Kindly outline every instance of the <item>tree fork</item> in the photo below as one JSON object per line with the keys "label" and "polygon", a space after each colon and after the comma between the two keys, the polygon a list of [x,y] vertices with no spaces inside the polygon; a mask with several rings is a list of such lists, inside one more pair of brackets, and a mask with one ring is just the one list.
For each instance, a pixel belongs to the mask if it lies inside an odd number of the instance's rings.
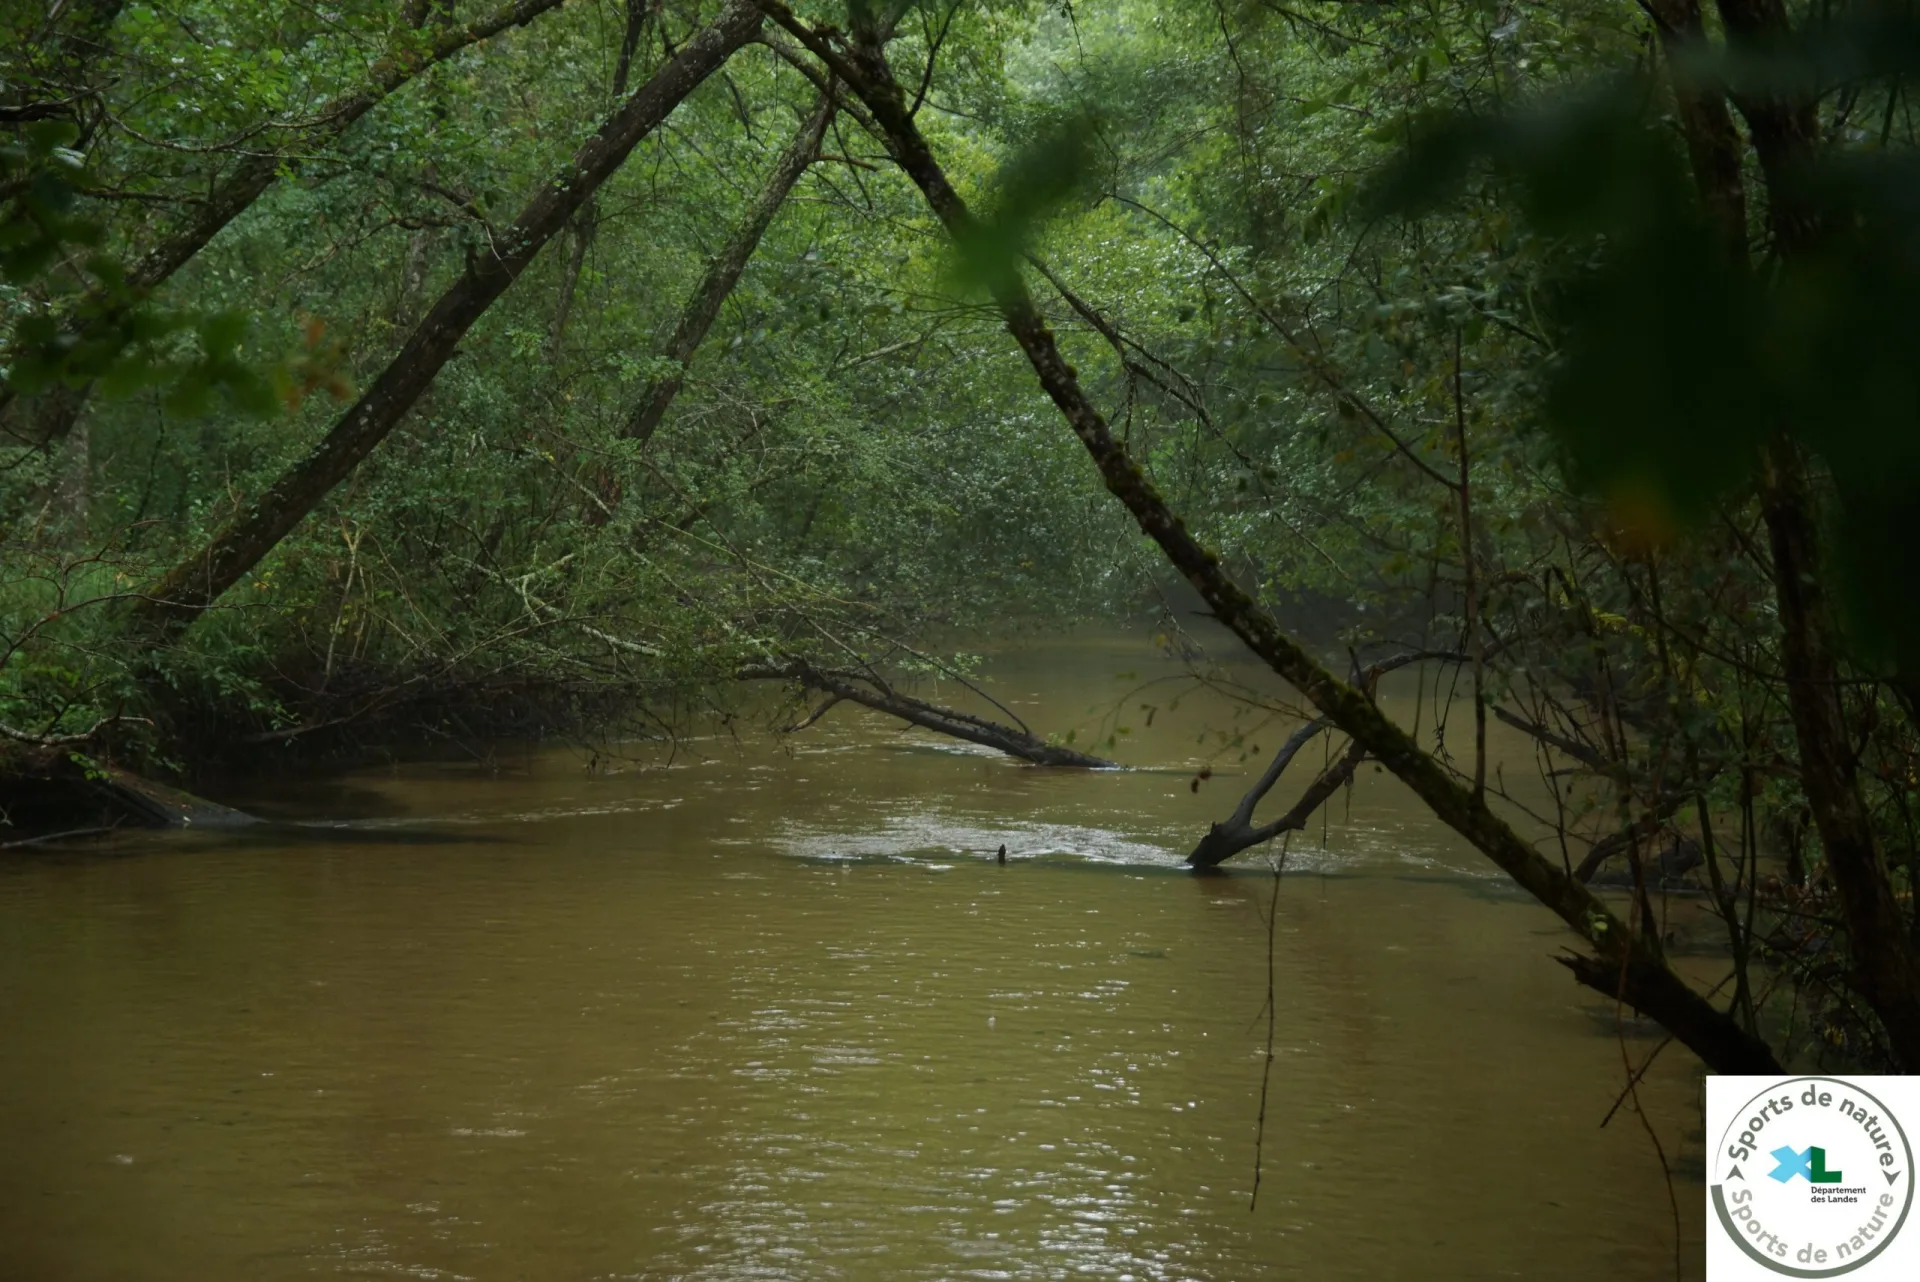
{"label": "tree fork", "polygon": [[1297,751],[1326,728],[1324,720],[1310,723],[1294,734],[1263,778],[1247,794],[1227,822],[1213,824],[1185,861],[1195,869],[1212,869],[1243,851],[1265,843],[1286,832],[1303,830],[1316,811],[1352,780],[1367,753],[1356,740],[1309,784],[1299,799],[1284,815],[1256,828],[1252,823],[1252,809],[1273,785]]}
{"label": "tree fork", "polygon": [[[1310,721],[1295,730],[1282,745],[1259,778],[1246,790],[1229,819],[1212,824],[1185,861],[1196,869],[1210,869],[1243,852],[1285,833],[1303,829],[1316,810],[1352,779],[1366,757],[1365,748],[1355,742],[1313,780],[1292,807],[1279,818],[1257,827],[1252,820],[1259,803],[1270,793],[1301,750],[1330,727],[1323,716]],[[1469,657],[1450,652],[1413,651],[1382,660],[1357,673],[1359,684],[1373,696],[1381,676],[1412,663],[1427,660],[1460,662]]]}

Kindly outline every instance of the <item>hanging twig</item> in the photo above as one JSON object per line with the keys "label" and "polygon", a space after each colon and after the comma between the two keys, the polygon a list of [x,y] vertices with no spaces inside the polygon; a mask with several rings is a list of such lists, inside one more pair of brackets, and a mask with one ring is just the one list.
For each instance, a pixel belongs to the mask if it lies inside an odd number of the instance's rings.
{"label": "hanging twig", "polygon": [[1248,1212],[1255,1210],[1262,1177],[1263,1144],[1277,1020],[1275,965],[1275,943],[1278,892],[1288,852],[1287,842],[1283,841],[1281,852],[1273,867],[1273,881],[1267,920],[1267,983],[1266,1010],[1268,1019],[1259,1109],[1256,1125],[1256,1146],[1253,1182]]}

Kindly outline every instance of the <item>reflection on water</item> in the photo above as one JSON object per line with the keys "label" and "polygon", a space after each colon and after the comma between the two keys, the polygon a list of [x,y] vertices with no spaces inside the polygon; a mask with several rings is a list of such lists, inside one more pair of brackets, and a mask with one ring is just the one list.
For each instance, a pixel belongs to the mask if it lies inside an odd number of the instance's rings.
{"label": "reflection on water", "polygon": [[[1623,1080],[1612,1017],[1549,960],[1562,932],[1373,775],[1290,855],[1274,949],[1278,1017],[1261,1201],[1248,1211],[1265,1034],[1267,876],[1191,877],[1174,866],[1208,820],[1229,810],[1242,779],[1188,785],[1224,710],[1193,697],[1122,739],[1116,753],[1154,770],[1086,775],[938,751],[874,718],[839,716],[787,747],[718,740],[667,769],[591,775],[565,752],[508,762],[500,771],[403,767],[276,798],[290,815],[369,823],[282,839],[145,838],[114,850],[0,864],[0,1278],[531,1278],[1607,1278],[1671,1273],[1672,1229],[1661,1169],[1634,1118],[1598,1129]],[[1045,728],[1111,720],[1116,668],[1150,669],[1135,650],[1077,644],[1002,663],[996,693]],[[1641,1092],[1670,1153],[1695,1148],[1692,1070],[1670,1051]],[[1689,1261],[1698,1255],[1698,1184],[1681,1185]]]}

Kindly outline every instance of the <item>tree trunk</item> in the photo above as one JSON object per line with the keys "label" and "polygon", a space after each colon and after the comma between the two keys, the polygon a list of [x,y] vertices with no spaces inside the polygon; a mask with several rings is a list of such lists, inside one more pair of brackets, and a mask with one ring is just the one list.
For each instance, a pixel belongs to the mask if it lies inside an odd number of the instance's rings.
{"label": "tree trunk", "polygon": [[1830,624],[1819,579],[1813,527],[1797,461],[1779,462],[1786,449],[1776,448],[1763,465],[1762,507],[1769,532],[1782,637],[1782,661],[1798,747],[1801,779],[1845,918],[1856,986],[1881,1019],[1897,1059],[1907,1071],[1920,1071],[1920,968],[1857,777],[1853,747],[1840,698],[1840,671],[1829,641]]}
{"label": "tree trunk", "polygon": [[[1849,939],[1854,983],[1885,1026],[1895,1058],[1909,1071],[1920,1071],[1920,960],[1899,903],[1857,778],[1853,745],[1843,705],[1833,622],[1823,589],[1815,523],[1804,464],[1797,450],[1782,440],[1767,447],[1761,462],[1760,503],[1768,531],[1781,633],[1781,653],[1804,788],[1839,897]],[[1807,192],[1808,172],[1818,156],[1819,135],[1812,96],[1786,85],[1775,92],[1737,96],[1734,101],[1749,127],[1768,193],[1768,224],[1779,253],[1790,256],[1816,249],[1826,230]],[[1717,0],[1731,43],[1760,51],[1777,47],[1793,35],[1781,0]]]}
{"label": "tree trunk", "polygon": [[[562,354],[565,332],[570,320],[576,293],[597,228],[598,218],[596,202],[589,198],[572,220],[572,249],[563,275],[557,304],[547,346],[547,359],[550,364],[557,364]],[[627,0],[627,19],[612,79],[611,97],[616,101],[626,96],[633,59],[648,18],[655,7],[647,0]]]}
{"label": "tree trunk", "polygon": [[[1822,234],[1822,219],[1809,189],[1808,164],[1816,157],[1819,141],[1815,98],[1782,81],[1776,81],[1760,93],[1735,93],[1733,102],[1747,122],[1765,184],[1768,205],[1767,220],[1780,251],[1789,254],[1815,243]],[[1731,47],[1764,55],[1777,52],[1794,37],[1782,0],[1716,0]]]}
{"label": "tree trunk", "polygon": [[640,142],[697,86],[757,33],[763,19],[750,0],[732,0],[715,23],[694,36],[585,143],[552,181],[542,184],[515,222],[493,238],[492,253],[471,263],[466,273],[451,285],[370,387],[305,458],[289,469],[236,520],[147,591],[133,609],[158,641],[175,637],[255,565],[390,433],[454,352],[462,337]]}
{"label": "tree trunk", "polygon": [[[1592,892],[1547,860],[1376,707],[1362,691],[1336,678],[1291,637],[1224,571],[1217,555],[1197,542],[1110,430],[1079,384],[1017,273],[1010,270],[994,291],[1001,316],[1047,392],[1098,468],[1108,489],[1128,507],[1139,526],[1202,597],[1216,618],[1327,717],[1410,787],[1435,813],[1590,943],[1600,957],[1576,961],[1576,977],[1656,1019],[1718,1072],[1771,1073],[1780,1067],[1769,1048],[1714,1007],[1666,965],[1654,940],[1635,935]],[[971,215],[921,137],[877,41],[869,38],[850,44],[809,28],[777,0],[758,0],[769,15],[830,66],[860,96],[882,131],[893,158],[920,190],[951,236],[965,242],[974,230]]]}
{"label": "tree trunk", "polygon": [[628,439],[644,443],[652,436],[683,384],[687,366],[737,282],[771,222],[806,169],[817,158],[821,142],[834,110],[831,98],[823,94],[730,239],[712,262],[688,303],[661,355],[674,363],[672,372],[651,381],[621,433]]}
{"label": "tree trunk", "polygon": [[[714,322],[775,215],[817,154],[834,109],[831,98],[823,92],[812,115],[808,117],[738,226],[685,303],[672,334],[657,355],[673,364],[671,372],[649,380],[622,429],[622,437],[644,445],[651,437],[684,386],[687,366]],[[599,525],[609,519],[622,497],[622,485],[611,468],[601,467],[594,483],[600,502],[588,512],[588,524]]]}
{"label": "tree trunk", "polygon": [[1723,235],[1732,263],[1745,262],[1748,254],[1747,212],[1742,165],[1742,145],[1720,86],[1700,83],[1687,69],[1705,50],[1707,45],[1699,0],[1647,0],[1666,62],[1684,139],[1697,186],[1709,215]]}
{"label": "tree trunk", "polygon": [[[157,287],[198,253],[271,185],[283,167],[298,164],[296,156],[340,135],[375,106],[421,72],[471,46],[509,28],[524,25],[566,0],[512,0],[483,17],[433,36],[425,45],[403,45],[373,64],[365,87],[333,104],[319,130],[299,136],[295,147],[247,155],[224,179],[216,183],[196,211],[129,266],[126,283],[129,297],[136,300]],[[0,431],[28,443],[45,445],[66,435],[84,408],[91,388],[60,388],[22,403],[0,387]],[[84,328],[96,332],[109,331],[124,319],[130,307],[123,303],[94,316]]]}

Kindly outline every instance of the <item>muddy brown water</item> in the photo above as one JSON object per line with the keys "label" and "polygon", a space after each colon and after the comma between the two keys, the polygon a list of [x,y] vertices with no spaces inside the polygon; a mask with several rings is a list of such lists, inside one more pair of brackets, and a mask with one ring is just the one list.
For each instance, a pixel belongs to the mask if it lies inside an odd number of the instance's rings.
{"label": "muddy brown water", "polygon": [[[649,747],[598,768],[575,750],[499,753],[491,762],[368,770],[239,799],[305,823],[237,836],[165,834],[0,863],[0,1279],[81,1279],[886,1279],[1617,1278],[1674,1276],[1675,1232],[1666,1177],[1637,1116],[1599,1125],[1623,1085],[1622,1040],[1611,1013],[1550,960],[1566,934],[1386,779],[1369,774],[1320,829],[1291,841],[1272,945],[1276,1020],[1258,1205],[1249,1211],[1266,1039],[1269,875],[1256,855],[1236,875],[1198,879],[1177,867],[1199,830],[1231,808],[1249,766],[1198,736],[1235,725],[1227,703],[1172,680],[1179,670],[1136,639],[1078,638],[1031,646],[992,661],[990,690],[1038,727],[1114,741],[1129,773],[1038,771],[842,709],[784,744],[750,728],[688,744],[669,767]],[[1677,1049],[1659,1058],[1639,1095],[1677,1175],[1683,1276],[1699,1272],[1697,1068]],[[1239,724],[1270,752],[1285,726]],[[1653,1041],[1629,1026],[1624,1049],[1643,1056]],[[1510,769],[1527,755],[1495,733]]]}

